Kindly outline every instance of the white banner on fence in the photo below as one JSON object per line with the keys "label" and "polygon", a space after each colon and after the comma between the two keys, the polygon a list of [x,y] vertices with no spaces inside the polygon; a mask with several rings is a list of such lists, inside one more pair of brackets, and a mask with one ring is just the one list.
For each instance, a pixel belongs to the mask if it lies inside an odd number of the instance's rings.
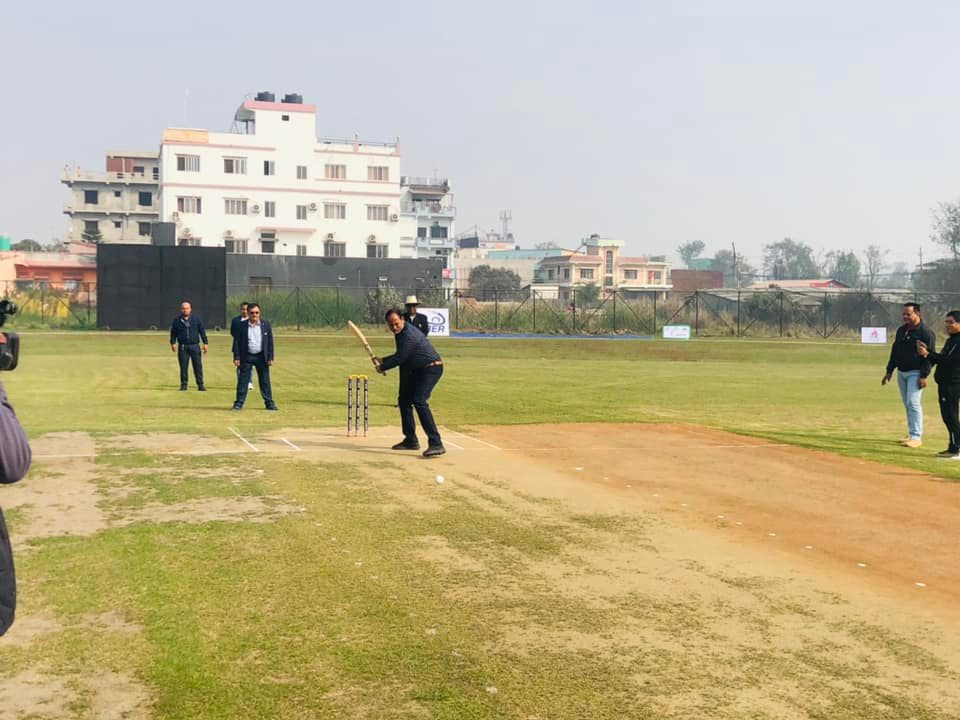
{"label": "white banner on fence", "polygon": [[887,331],[886,327],[861,327],[861,342],[864,344],[887,344]]}
{"label": "white banner on fence", "polygon": [[446,308],[420,308],[420,312],[426,315],[430,328],[430,336],[449,336],[449,310]]}
{"label": "white banner on fence", "polygon": [[689,340],[691,337],[691,327],[688,325],[665,325],[662,329],[662,337],[668,339]]}

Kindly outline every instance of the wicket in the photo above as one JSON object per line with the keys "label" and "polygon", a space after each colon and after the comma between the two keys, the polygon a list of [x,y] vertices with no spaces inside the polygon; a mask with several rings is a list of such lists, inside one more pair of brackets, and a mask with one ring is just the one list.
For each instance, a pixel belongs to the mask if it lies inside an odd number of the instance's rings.
{"label": "wicket", "polygon": [[368,375],[348,375],[347,380],[347,436],[359,436],[360,432],[361,403],[362,401],[363,435],[367,435],[369,419],[368,384]]}

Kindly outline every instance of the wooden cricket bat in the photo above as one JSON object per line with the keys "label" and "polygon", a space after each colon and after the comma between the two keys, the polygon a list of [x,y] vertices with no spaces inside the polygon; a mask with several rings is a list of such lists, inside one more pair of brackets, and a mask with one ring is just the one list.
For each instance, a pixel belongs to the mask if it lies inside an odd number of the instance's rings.
{"label": "wooden cricket bat", "polygon": [[351,321],[347,321],[348,327],[361,342],[368,353],[371,359],[376,357],[376,356],[362,331]]}

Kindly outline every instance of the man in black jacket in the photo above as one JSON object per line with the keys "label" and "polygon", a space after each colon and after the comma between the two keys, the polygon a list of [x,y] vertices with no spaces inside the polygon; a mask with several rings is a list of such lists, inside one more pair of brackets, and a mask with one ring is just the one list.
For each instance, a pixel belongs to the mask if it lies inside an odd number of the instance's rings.
{"label": "man in black jacket", "polygon": [[886,385],[891,379],[894,368],[898,370],[898,383],[903,403],[906,409],[908,428],[908,437],[900,442],[906,447],[917,448],[922,445],[923,413],[921,401],[922,391],[926,386],[931,367],[930,362],[918,354],[918,341],[923,342],[930,351],[935,351],[935,334],[921,321],[920,306],[915,303],[907,303],[903,306],[902,317],[905,323],[897,330],[882,384]]}
{"label": "man in black jacket", "polygon": [[[248,319],[248,302],[242,302],[240,305],[240,314],[232,319],[230,329],[230,333],[235,343],[240,334],[243,323]],[[248,385],[248,390],[254,388],[251,381]],[[239,368],[237,368],[237,374],[239,379]]]}
{"label": "man in black jacket", "polygon": [[237,411],[241,410],[246,398],[250,382],[252,369],[256,369],[260,391],[266,410],[277,412],[278,408],[273,399],[270,371],[275,359],[274,339],[270,323],[261,317],[261,309],[257,303],[249,303],[248,308],[248,319],[242,323],[233,343],[233,352],[234,364],[239,369],[235,402],[231,410]]}
{"label": "man in black jacket", "polygon": [[188,388],[188,366],[192,363],[198,391],[206,391],[203,379],[201,352],[206,353],[208,349],[208,340],[201,320],[196,316],[192,314],[192,307],[190,302],[184,301],[181,305],[181,314],[174,319],[171,326],[170,337],[171,348],[173,352],[179,352],[178,357],[180,369],[180,390],[185,392]]}
{"label": "man in black jacket", "polygon": [[[0,386],[0,483],[13,483],[21,479],[29,468],[31,460],[31,451],[23,429],[16,417],[1,384]],[[0,637],[6,632],[14,621],[16,601],[16,586],[11,544],[2,513],[0,511]]]}
{"label": "man in black jacket", "polygon": [[381,359],[374,356],[373,363],[379,372],[384,372],[394,367],[399,367],[401,374],[408,373],[406,381],[401,382],[398,403],[404,440],[392,447],[396,450],[419,450],[413,413],[414,409],[428,438],[428,448],[422,455],[428,458],[442,455],[446,452],[428,402],[430,395],[444,373],[442,359],[423,333],[406,321],[398,310],[392,309],[386,313],[385,318],[388,327],[395,335],[396,353]]}
{"label": "man in black jacket", "polygon": [[918,341],[917,349],[919,355],[937,366],[934,377],[938,387],[938,397],[941,416],[948,432],[948,449],[937,453],[938,457],[960,459],[960,311],[952,310],[945,316],[945,330],[948,337],[939,353],[931,350],[922,341]]}
{"label": "man in black jacket", "polygon": [[429,321],[426,315],[418,312],[419,301],[416,295],[407,295],[405,302],[405,308],[404,321],[413,325],[425,335],[423,336],[428,336],[430,331]]}

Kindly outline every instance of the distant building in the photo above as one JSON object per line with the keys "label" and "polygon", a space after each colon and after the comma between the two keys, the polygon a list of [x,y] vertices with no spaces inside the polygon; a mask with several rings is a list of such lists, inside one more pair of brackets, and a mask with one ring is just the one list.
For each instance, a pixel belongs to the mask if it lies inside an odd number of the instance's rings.
{"label": "distant building", "polygon": [[[558,295],[561,300],[569,299],[574,288],[594,283],[603,291],[616,290],[625,294],[647,292],[654,290],[666,291],[671,289],[670,274],[670,264],[663,258],[621,256],[620,251],[623,241],[592,236],[583,243],[587,252],[547,257],[540,261],[537,270],[537,282],[547,286],[556,286]],[[538,289],[536,283],[531,288]]]}
{"label": "distant building", "polygon": [[410,258],[415,256],[416,215],[401,212],[405,190],[400,183],[400,144],[316,138],[316,105],[304,103],[300,95],[288,94],[278,103],[272,93],[263,92],[239,105],[231,132],[215,132],[203,129],[168,128],[164,131],[161,149],[160,219],[176,223],[178,245],[223,246],[228,253],[339,257]]}
{"label": "distant building", "polygon": [[514,272],[520,277],[521,287],[535,282],[538,264],[547,257],[572,254],[573,251],[556,248],[548,249],[519,249],[486,251],[481,254],[465,252],[459,252],[450,261],[450,271],[451,287],[463,291],[469,290],[469,276],[472,269],[479,266],[486,265],[495,269],[506,269]]}
{"label": "distant building", "polygon": [[749,289],[755,290],[760,289],[778,289],[800,291],[800,290],[823,289],[849,289],[851,286],[835,279],[829,278],[823,278],[821,279],[772,280],[755,282],[750,285]]}
{"label": "distant building", "polygon": [[719,289],[724,287],[723,271],[705,270],[688,270],[674,269],[671,273],[672,290],[679,292],[691,292],[704,289]]}
{"label": "distant building", "polygon": [[109,243],[150,243],[151,223],[158,221],[159,163],[159,154],[155,151],[138,151],[132,152],[112,151],[107,153],[105,172],[86,170],[77,167],[65,167],[60,180],[69,188],[70,198],[64,208],[64,213],[69,217],[70,225],[67,235],[69,241],[80,242],[85,236],[93,241]]}
{"label": "distant building", "polygon": [[21,287],[51,286],[69,290],[74,290],[95,284],[97,280],[97,268],[95,246],[81,243],[70,243],[64,252],[47,252],[5,251],[0,253],[0,281],[4,292],[11,292],[14,285]]}
{"label": "distant building", "polygon": [[416,228],[415,249],[417,258],[441,257],[446,258],[456,250],[455,229],[456,210],[453,195],[450,191],[449,181],[445,178],[428,178],[404,176],[400,179],[400,184],[405,193],[401,201],[401,213],[404,218],[408,218]]}

